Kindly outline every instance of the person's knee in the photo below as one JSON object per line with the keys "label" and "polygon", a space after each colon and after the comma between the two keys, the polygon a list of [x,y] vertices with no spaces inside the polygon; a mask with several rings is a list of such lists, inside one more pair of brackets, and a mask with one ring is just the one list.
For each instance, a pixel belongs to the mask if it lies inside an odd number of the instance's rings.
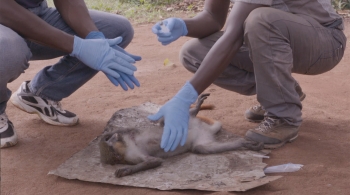
{"label": "person's knee", "polygon": [[249,37],[260,34],[264,31],[268,30],[271,26],[270,24],[277,20],[274,10],[271,8],[261,7],[263,8],[258,8],[253,10],[248,16],[244,23],[244,33],[245,37]]}
{"label": "person's knee", "polygon": [[32,55],[24,40],[22,39],[17,39],[5,37],[0,37],[0,78],[1,82],[10,82],[14,80],[29,67],[29,63],[28,62],[30,59]]}
{"label": "person's knee", "polygon": [[117,15],[113,15],[113,16],[108,19],[110,20],[107,20],[103,21],[107,23],[106,26],[108,26],[108,29],[104,30],[105,31],[104,33],[107,39],[108,38],[115,38],[121,36],[123,39],[123,41],[118,45],[124,48],[131,42],[134,36],[134,30],[129,20],[123,16]]}
{"label": "person's knee", "polygon": [[201,62],[197,59],[198,53],[197,54],[199,46],[200,47],[198,43],[198,39],[193,39],[191,40],[186,42],[182,47],[180,51],[179,57],[181,62],[185,68],[189,71],[195,73],[198,68]]}
{"label": "person's knee", "polygon": [[124,19],[120,20],[119,26],[120,24],[124,30],[122,34],[124,35],[122,35],[123,39],[123,43],[122,41],[121,46],[125,48],[132,40],[134,36],[134,30],[130,22],[131,21],[129,21],[125,18],[126,17],[120,16]]}

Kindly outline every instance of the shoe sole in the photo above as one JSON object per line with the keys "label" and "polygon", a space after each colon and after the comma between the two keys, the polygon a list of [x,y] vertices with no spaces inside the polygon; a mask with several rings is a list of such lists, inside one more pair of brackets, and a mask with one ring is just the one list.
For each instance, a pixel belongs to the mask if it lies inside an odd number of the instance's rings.
{"label": "shoe sole", "polygon": [[276,149],[281,147],[287,143],[287,142],[290,143],[294,141],[298,136],[298,133],[297,135],[290,139],[285,141],[278,144],[264,144],[264,148],[267,149]]}
{"label": "shoe sole", "polygon": [[259,123],[263,121],[261,120],[255,120],[249,119],[245,117],[245,119],[249,121],[250,122],[255,123]]}
{"label": "shoe sole", "polygon": [[306,95],[304,92],[300,97],[300,101],[303,101],[305,99]]}
{"label": "shoe sole", "polygon": [[6,148],[11,147],[17,144],[18,142],[17,136],[15,133],[14,136],[6,138],[2,138],[1,141],[1,146],[0,148]]}
{"label": "shoe sole", "polygon": [[22,103],[19,99],[17,95],[17,92],[16,92],[11,96],[10,100],[14,106],[15,105],[18,108],[30,114],[36,114],[44,121],[49,124],[57,126],[73,126],[77,124],[78,124],[79,119],[77,119],[76,123],[68,124],[61,123],[54,121],[53,121],[49,119],[44,115],[35,109]]}

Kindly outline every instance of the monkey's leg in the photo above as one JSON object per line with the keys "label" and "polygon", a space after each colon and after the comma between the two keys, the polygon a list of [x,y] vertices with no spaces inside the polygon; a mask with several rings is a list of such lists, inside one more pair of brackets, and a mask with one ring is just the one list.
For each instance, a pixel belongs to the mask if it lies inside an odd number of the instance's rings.
{"label": "monkey's leg", "polygon": [[119,178],[122,177],[136,173],[142,171],[150,169],[155,168],[161,165],[163,161],[161,158],[157,158],[151,157],[152,158],[148,158],[147,160],[135,165],[131,165],[117,170],[116,169],[115,176]]}
{"label": "monkey's leg", "polygon": [[235,150],[243,148],[243,147],[252,150],[257,151],[263,149],[263,145],[264,144],[246,140],[242,138],[243,139],[241,139],[234,141],[222,143],[218,142],[213,142],[206,144],[197,145],[192,148],[192,152],[200,154],[212,154]]}
{"label": "monkey's leg", "polygon": [[197,102],[195,107],[190,109],[190,115],[192,116],[196,116],[200,110],[200,108],[204,101],[210,94],[202,94],[198,97]]}

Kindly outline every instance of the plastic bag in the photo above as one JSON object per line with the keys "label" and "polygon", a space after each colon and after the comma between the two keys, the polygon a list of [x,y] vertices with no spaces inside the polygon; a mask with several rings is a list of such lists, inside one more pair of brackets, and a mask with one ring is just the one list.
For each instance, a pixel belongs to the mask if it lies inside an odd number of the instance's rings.
{"label": "plastic bag", "polygon": [[302,164],[298,164],[288,163],[289,164],[284,164],[275,166],[271,166],[264,169],[264,172],[267,173],[273,173],[290,172],[295,172],[301,169],[303,166]]}
{"label": "plastic bag", "polygon": [[167,58],[166,58],[163,63],[164,66],[167,67],[175,67],[176,66],[175,63],[174,63]]}

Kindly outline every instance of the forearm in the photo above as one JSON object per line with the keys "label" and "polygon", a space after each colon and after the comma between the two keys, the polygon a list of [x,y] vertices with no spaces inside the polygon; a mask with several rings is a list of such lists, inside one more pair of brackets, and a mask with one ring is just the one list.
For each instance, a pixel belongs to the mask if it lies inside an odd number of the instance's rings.
{"label": "forearm", "polygon": [[54,0],[55,5],[57,9],[60,13],[64,20],[81,38],[85,38],[91,31],[98,31],[98,30],[91,18],[89,14],[89,12],[84,1],[85,0]]}
{"label": "forearm", "polygon": [[225,23],[227,15],[230,2],[229,0],[206,0],[205,5],[203,11],[194,17],[190,19],[186,19],[184,20],[186,24],[188,31],[188,32],[187,36],[198,38],[202,38],[210,35],[222,29]]}
{"label": "forearm", "polygon": [[207,87],[213,83],[218,76],[222,73],[241,46],[243,42],[243,36],[244,30],[243,26],[244,22],[248,16],[251,11],[256,8],[261,7],[261,5],[243,3],[237,2],[234,6],[228,18],[227,25],[226,29],[223,35],[214,45],[208,53],[201,64],[201,65],[192,78],[190,82],[199,94],[203,92]]}
{"label": "forearm", "polygon": [[0,0],[0,24],[12,29],[27,39],[31,40],[38,43],[64,51],[68,53],[71,53],[73,49],[74,37],[51,26],[41,19],[18,4],[13,0]]}
{"label": "forearm", "polygon": [[187,27],[188,32],[187,36],[195,38],[203,38],[221,30],[223,26],[213,19],[210,15],[210,14],[204,11],[200,13],[195,17],[191,19],[184,19],[185,22]]}
{"label": "forearm", "polygon": [[241,46],[243,42],[243,33],[238,32],[233,42],[227,40],[231,39],[225,36],[221,37],[208,53],[201,64],[201,65],[194,75],[190,80],[190,82],[196,90],[198,94],[200,94],[215,81],[215,80],[224,70],[230,62],[232,58],[236,53]]}

